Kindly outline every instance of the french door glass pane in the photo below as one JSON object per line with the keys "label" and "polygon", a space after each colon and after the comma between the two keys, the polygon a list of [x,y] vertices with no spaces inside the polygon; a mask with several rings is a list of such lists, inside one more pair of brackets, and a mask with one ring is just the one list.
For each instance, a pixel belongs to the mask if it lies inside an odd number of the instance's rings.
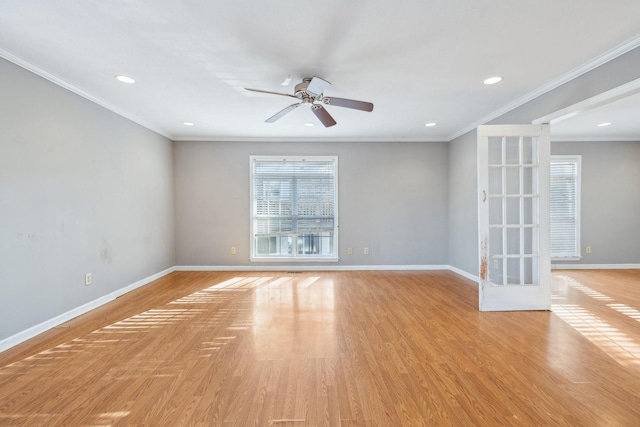
{"label": "french door glass pane", "polygon": [[523,137],[523,141],[522,158],[523,164],[528,165],[534,164],[536,158],[534,149],[535,147],[533,138],[529,137]]}
{"label": "french door glass pane", "polygon": [[502,151],[503,153],[502,144],[502,137],[489,137],[488,140],[488,165],[500,165],[503,163],[502,158]]}
{"label": "french door glass pane", "polygon": [[506,228],[507,246],[507,255],[520,255],[520,228]]}
{"label": "french door glass pane", "polygon": [[506,164],[511,165],[516,165],[520,164],[520,138],[516,137],[505,137],[505,156]]}
{"label": "french door glass pane", "polygon": [[520,167],[506,167],[506,194],[511,195],[516,195],[520,194]]}
{"label": "french door glass pane", "polygon": [[497,285],[504,285],[504,278],[503,274],[504,268],[504,258],[496,258],[490,267],[490,271],[491,283]]}
{"label": "french door glass pane", "polygon": [[522,167],[522,194],[532,194],[534,190],[533,183],[534,185],[534,177],[533,168],[529,167]]}
{"label": "french door glass pane", "polygon": [[516,225],[520,224],[520,198],[514,197],[506,198],[507,216],[507,224],[512,225]]}
{"label": "french door glass pane", "polygon": [[499,195],[503,194],[503,186],[502,168],[494,167],[489,169],[489,195]]}
{"label": "french door glass pane", "polygon": [[521,284],[520,271],[520,258],[507,258],[507,284],[516,285]]}
{"label": "french door glass pane", "polygon": [[503,247],[503,228],[491,228],[489,231],[490,239],[491,243],[490,248],[490,255],[494,256],[496,255],[501,256],[504,254]]}
{"label": "french door glass pane", "polygon": [[523,275],[524,283],[522,284],[533,284],[534,282],[533,269],[533,258],[524,258],[523,267]]}
{"label": "french door glass pane", "polygon": [[532,225],[534,221],[533,211],[534,207],[534,199],[531,197],[525,197],[522,199],[523,225]]}

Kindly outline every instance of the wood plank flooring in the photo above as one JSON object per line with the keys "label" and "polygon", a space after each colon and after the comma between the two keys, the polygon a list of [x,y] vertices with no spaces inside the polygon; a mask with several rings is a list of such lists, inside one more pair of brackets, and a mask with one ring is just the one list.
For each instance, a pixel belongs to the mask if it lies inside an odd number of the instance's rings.
{"label": "wood plank flooring", "polygon": [[0,425],[135,426],[395,426],[470,425],[640,426],[640,272],[636,270],[609,271],[554,271],[554,312],[479,313],[477,309],[477,286],[452,272],[308,272],[300,273],[176,272],[0,354]]}

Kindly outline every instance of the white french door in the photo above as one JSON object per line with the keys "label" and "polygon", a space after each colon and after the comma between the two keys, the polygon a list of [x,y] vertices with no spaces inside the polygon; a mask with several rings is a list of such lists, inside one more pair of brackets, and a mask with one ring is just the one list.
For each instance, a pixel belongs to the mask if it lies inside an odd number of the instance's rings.
{"label": "white french door", "polygon": [[550,151],[549,125],[536,124],[532,125],[491,125],[478,127],[478,170],[479,268],[479,307],[481,311],[539,310],[549,310],[551,303],[549,235],[549,173]]}

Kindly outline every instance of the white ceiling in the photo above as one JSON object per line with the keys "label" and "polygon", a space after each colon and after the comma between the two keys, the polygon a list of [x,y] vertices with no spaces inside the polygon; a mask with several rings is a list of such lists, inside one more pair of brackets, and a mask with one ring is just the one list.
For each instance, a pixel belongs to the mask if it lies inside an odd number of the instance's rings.
{"label": "white ceiling", "polygon": [[[448,140],[505,111],[606,54],[640,38],[640,0],[538,0],[534,1],[482,0],[406,0],[399,2],[384,0],[263,1],[251,0],[113,0],[107,1],[47,0],[3,0],[0,15],[0,55],[32,70],[147,127],[173,139],[259,139],[268,138],[418,141]],[[248,92],[245,87],[292,93],[294,84],[303,77],[319,76],[333,83],[324,95],[374,102],[374,111],[369,113],[332,106],[326,107],[339,124],[325,129],[308,109],[302,107],[270,125],[263,121],[291,103],[291,98]],[[113,79],[118,73],[131,76],[138,82],[127,86]],[[496,75],[504,76],[502,84],[483,86],[483,79]],[[279,85],[289,74],[294,81],[287,88]],[[182,125],[183,120],[196,123],[192,128]],[[436,127],[425,128],[426,122],[438,122]],[[315,127],[302,126],[308,122],[316,123]]]}

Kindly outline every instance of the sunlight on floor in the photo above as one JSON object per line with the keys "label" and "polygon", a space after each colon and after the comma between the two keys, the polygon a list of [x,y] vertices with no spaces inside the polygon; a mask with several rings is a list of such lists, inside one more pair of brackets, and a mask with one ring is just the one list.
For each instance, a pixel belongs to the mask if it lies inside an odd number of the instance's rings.
{"label": "sunlight on floor", "polygon": [[101,427],[112,426],[120,421],[120,419],[125,418],[130,414],[130,411],[119,411],[115,412],[109,412],[103,413],[97,416],[96,423],[91,425],[91,427]]}
{"label": "sunlight on floor", "polygon": [[[335,349],[335,305],[334,284],[332,280],[323,279],[312,275],[311,277],[283,277],[273,281],[267,285],[256,289],[254,296],[253,325],[253,334],[255,353],[262,360],[271,360],[280,358],[283,353],[296,354],[306,357],[313,355],[317,357],[331,355]],[[278,335],[273,331],[281,331]]]}
{"label": "sunlight on floor", "polygon": [[619,363],[624,366],[628,366],[631,364],[640,365],[640,346],[637,344],[624,333],[604,322],[583,308],[577,305],[564,305],[561,304],[552,306],[554,313],[593,343],[599,347]]}
{"label": "sunlight on floor", "polygon": [[566,276],[556,276],[555,279],[559,281],[559,286],[565,288],[565,294],[566,292],[566,288],[569,287],[577,290],[583,293],[587,296],[591,297],[597,300],[608,301],[612,301],[613,299],[580,283],[574,279],[570,277]]}
{"label": "sunlight on floor", "polygon": [[640,311],[637,310],[625,304],[610,304],[606,305],[621,313],[631,318],[640,322]]}
{"label": "sunlight on floor", "polygon": [[[169,302],[168,305],[181,305],[187,307],[181,308],[156,308],[145,311],[103,327],[88,334],[43,351],[0,369],[0,375],[9,375],[22,367],[31,366],[45,366],[56,360],[68,358],[74,354],[88,351],[98,351],[106,346],[121,345],[128,342],[133,342],[140,339],[139,334],[148,332],[151,330],[174,326],[179,323],[189,322],[198,316],[202,317],[203,328],[229,314],[229,309],[216,307],[214,314],[211,308],[207,309],[204,305],[209,304],[217,305],[229,301],[231,297],[224,293],[230,291],[246,291],[269,282],[272,277],[235,277]],[[202,357],[207,357],[237,337],[234,333],[226,336],[217,337],[212,341],[208,341],[201,344]],[[244,322],[231,324],[227,329],[231,331],[236,330],[246,330],[253,326],[253,322]],[[193,304],[197,307],[188,307]]]}
{"label": "sunlight on floor", "polygon": [[[576,304],[563,304],[570,289],[574,289],[595,300],[605,302],[614,301],[610,297],[583,285],[571,277],[557,275],[555,279],[556,291],[552,297],[552,311],[559,317],[590,341],[600,348],[617,362],[624,366],[640,366],[640,345],[619,329],[606,322],[580,305]],[[640,321],[640,312],[632,307],[624,304],[615,304],[611,303],[603,306],[612,309],[633,319]]]}

